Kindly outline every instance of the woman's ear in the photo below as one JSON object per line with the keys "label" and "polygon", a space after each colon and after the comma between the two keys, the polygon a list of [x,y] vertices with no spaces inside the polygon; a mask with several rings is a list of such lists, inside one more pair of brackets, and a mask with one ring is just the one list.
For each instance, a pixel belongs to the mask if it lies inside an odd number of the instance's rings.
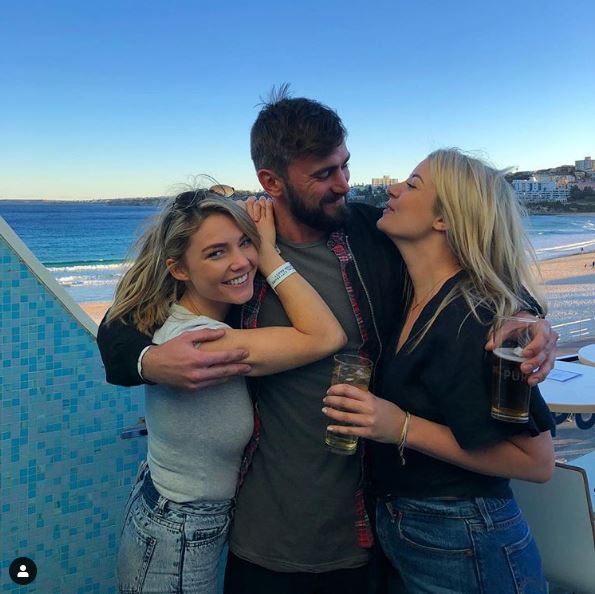
{"label": "woman's ear", "polygon": [[438,231],[445,231],[449,228],[446,222],[445,221],[443,216],[439,215],[434,219],[433,224],[433,228]]}
{"label": "woman's ear", "polygon": [[181,281],[188,281],[189,277],[180,262],[170,258],[165,261],[166,265],[170,273],[174,279]]}

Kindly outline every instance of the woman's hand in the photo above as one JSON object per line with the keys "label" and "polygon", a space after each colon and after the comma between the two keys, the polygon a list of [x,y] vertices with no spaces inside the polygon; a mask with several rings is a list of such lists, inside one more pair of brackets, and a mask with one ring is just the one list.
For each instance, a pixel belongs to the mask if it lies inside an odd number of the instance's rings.
{"label": "woman's hand", "polygon": [[264,198],[257,199],[251,195],[244,203],[247,212],[255,223],[260,235],[262,243],[261,249],[266,249],[270,247],[275,247],[276,237],[274,210],[272,200]]}
{"label": "woman's hand", "polygon": [[334,425],[329,425],[328,430],[334,433],[344,435],[354,435],[384,443],[398,443],[405,419],[405,413],[398,406],[371,393],[346,384],[333,385],[327,392],[327,396],[323,400],[325,406],[322,410],[330,419],[351,425],[352,426]]}

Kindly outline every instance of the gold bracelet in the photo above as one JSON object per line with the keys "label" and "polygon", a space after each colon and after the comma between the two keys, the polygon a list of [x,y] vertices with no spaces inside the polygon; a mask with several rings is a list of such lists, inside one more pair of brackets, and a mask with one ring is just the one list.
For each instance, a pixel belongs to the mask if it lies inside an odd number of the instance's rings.
{"label": "gold bracelet", "polygon": [[406,462],[404,455],[404,451],[406,444],[410,421],[411,416],[409,411],[406,412],[405,420],[403,426],[397,446],[400,460],[401,466],[405,466]]}

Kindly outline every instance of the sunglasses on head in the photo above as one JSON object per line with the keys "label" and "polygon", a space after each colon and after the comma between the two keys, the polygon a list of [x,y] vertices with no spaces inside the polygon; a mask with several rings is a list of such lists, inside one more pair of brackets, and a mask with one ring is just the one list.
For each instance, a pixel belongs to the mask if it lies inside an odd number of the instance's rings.
{"label": "sunglasses on head", "polygon": [[207,190],[202,189],[183,192],[176,197],[174,203],[175,208],[182,210],[188,209],[194,206],[203,199],[215,196],[218,197],[230,198],[234,196],[235,192],[234,188],[228,185],[222,184],[217,184],[212,186]]}

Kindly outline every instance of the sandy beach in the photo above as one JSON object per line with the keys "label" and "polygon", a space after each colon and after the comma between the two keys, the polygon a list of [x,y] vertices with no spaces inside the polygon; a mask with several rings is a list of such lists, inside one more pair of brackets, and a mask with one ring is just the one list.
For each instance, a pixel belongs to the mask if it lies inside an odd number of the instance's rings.
{"label": "sandy beach", "polygon": [[595,252],[587,252],[587,253],[572,255],[539,262],[538,266],[544,281],[548,286],[552,286],[552,281],[564,280],[568,284],[595,283],[595,267],[592,266],[595,262]]}
{"label": "sandy beach", "polygon": [[[539,267],[543,283],[542,287],[546,297],[548,305],[547,319],[555,326],[560,335],[559,346],[562,354],[566,354],[565,349],[576,347],[585,341],[592,342],[595,334],[595,268],[593,264],[595,260],[595,253],[584,253],[540,262]],[[583,320],[580,324],[571,324]]]}
{"label": "sandy beach", "polygon": [[86,303],[81,303],[79,304],[84,311],[98,324],[99,324],[105,314],[105,313],[111,304],[110,302],[90,302]]}
{"label": "sandy beach", "polygon": [[[550,310],[548,316],[552,324],[567,322],[575,320],[595,317],[595,268],[593,264],[595,260],[595,253],[584,253],[540,262],[539,267]],[[99,323],[109,306],[110,302],[89,302],[79,304],[95,322]]]}

